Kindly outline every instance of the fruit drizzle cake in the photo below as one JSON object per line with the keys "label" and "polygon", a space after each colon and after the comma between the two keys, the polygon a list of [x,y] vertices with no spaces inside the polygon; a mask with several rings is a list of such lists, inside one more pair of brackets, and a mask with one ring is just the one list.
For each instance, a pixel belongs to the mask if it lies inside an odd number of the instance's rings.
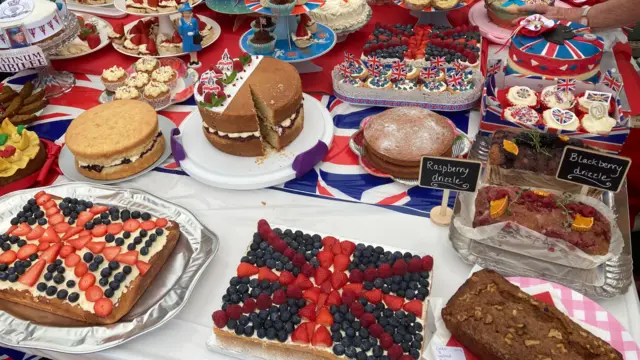
{"label": "fruit drizzle cake", "polygon": [[149,213],[94,204],[90,201],[67,198],[62,199],[41,191],[28,201],[10,222],[11,226],[0,238],[0,299],[6,300],[93,324],[110,324],[116,322],[130,310],[157,274],[175,247],[180,234],[178,223],[164,219],[152,217]]}
{"label": "fruit drizzle cake", "polygon": [[261,344],[263,348],[300,351],[327,358],[380,359],[419,359],[422,352],[427,313],[427,298],[429,294],[433,260],[431,256],[422,257],[408,253],[386,251],[380,246],[357,244],[330,236],[310,235],[300,231],[272,229],[265,220],[260,220],[252,242],[222,298],[222,309],[213,312],[214,332],[220,339],[247,341]]}

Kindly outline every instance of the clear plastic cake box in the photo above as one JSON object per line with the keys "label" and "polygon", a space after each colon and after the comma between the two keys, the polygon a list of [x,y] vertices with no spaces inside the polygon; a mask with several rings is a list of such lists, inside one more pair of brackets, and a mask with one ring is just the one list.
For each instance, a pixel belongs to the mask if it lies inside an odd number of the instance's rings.
{"label": "clear plastic cake box", "polygon": [[617,120],[617,124],[608,135],[601,135],[580,131],[570,131],[550,129],[543,125],[528,125],[512,122],[502,118],[502,108],[497,98],[498,90],[516,86],[526,86],[539,93],[547,86],[556,85],[556,80],[530,76],[516,75],[506,75],[501,71],[493,75],[487,76],[481,99],[481,119],[479,130],[482,135],[489,135],[498,130],[512,128],[528,130],[536,128],[542,132],[552,132],[579,139],[588,145],[612,153],[619,153],[627,139],[631,128],[629,118],[623,114],[619,97],[614,95],[611,89],[603,84],[596,84],[579,81],[576,82],[576,95],[588,90],[611,93],[616,104],[612,117]]}

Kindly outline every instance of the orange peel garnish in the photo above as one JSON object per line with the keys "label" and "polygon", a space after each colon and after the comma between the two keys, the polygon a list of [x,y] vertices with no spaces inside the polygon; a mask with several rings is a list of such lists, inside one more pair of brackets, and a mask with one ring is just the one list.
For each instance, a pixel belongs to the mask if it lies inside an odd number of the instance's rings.
{"label": "orange peel garnish", "polygon": [[592,227],[594,223],[594,218],[592,217],[584,217],[580,214],[576,214],[576,215],[573,222],[571,226],[572,230],[578,232],[585,232],[591,230]]}
{"label": "orange peel garnish", "polygon": [[508,196],[505,196],[504,198],[496,200],[491,201],[490,204],[490,214],[491,218],[497,218],[505,214],[507,208],[508,202]]}
{"label": "orange peel garnish", "polygon": [[503,140],[503,147],[507,152],[512,153],[512,154],[517,156],[519,152],[518,146],[513,142],[508,140]]}

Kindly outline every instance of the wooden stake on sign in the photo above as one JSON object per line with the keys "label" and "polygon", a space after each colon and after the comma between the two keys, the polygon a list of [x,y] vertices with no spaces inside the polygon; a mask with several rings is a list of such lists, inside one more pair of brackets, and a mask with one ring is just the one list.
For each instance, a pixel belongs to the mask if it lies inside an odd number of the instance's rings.
{"label": "wooden stake on sign", "polygon": [[444,226],[448,226],[450,223],[452,218],[453,212],[452,208],[448,208],[448,199],[450,194],[450,190],[446,189],[443,191],[443,195],[441,205],[433,208],[430,212],[430,217],[433,223],[437,225]]}

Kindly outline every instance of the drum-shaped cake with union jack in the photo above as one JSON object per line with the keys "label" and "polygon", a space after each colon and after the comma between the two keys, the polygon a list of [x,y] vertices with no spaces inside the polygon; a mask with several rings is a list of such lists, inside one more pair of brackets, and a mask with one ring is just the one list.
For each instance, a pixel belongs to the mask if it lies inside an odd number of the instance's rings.
{"label": "drum-shaped cake with union jack", "polygon": [[558,21],[553,29],[536,36],[530,36],[520,33],[513,37],[509,49],[507,74],[517,74],[539,76],[550,78],[572,78],[585,81],[597,82],[604,45],[603,38],[592,33],[589,28],[578,23],[563,21]]}

